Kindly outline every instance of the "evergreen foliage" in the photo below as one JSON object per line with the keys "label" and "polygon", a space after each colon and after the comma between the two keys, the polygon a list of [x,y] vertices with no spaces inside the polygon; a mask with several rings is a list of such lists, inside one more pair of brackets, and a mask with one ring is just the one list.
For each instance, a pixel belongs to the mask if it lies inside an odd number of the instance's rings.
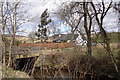
{"label": "evergreen foliage", "polygon": [[48,19],[49,15],[47,11],[49,10],[47,8],[42,14],[40,18],[41,20],[39,25],[38,26],[38,30],[36,34],[35,35],[39,38],[37,39],[42,41],[40,42],[46,42],[47,38],[47,27],[46,27],[51,21],[51,19]]}

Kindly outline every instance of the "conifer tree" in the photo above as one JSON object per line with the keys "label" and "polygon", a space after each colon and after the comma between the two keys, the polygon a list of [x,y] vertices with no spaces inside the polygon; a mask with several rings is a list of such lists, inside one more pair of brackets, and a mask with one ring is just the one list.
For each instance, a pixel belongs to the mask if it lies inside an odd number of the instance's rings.
{"label": "conifer tree", "polygon": [[42,41],[40,42],[46,42],[47,38],[47,27],[46,27],[51,21],[51,19],[48,19],[49,15],[47,11],[49,10],[47,8],[42,14],[40,18],[41,20],[40,19],[40,24],[38,26],[38,30],[36,34],[35,35],[39,38],[37,39]]}

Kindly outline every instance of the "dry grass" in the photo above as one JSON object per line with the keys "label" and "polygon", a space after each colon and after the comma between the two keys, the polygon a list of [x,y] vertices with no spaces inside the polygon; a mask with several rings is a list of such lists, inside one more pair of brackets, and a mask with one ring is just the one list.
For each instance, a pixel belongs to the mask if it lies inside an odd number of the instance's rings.
{"label": "dry grass", "polygon": [[[48,60],[49,58],[49,64],[45,64],[48,66],[54,68],[52,69],[56,68],[57,71],[57,69],[60,70],[61,68],[61,71],[66,69],[67,73],[75,73],[75,71],[78,72],[86,73],[86,72],[88,68],[88,64],[87,51],[86,47],[73,47],[75,48],[60,49],[56,49],[53,51],[53,53],[56,53],[54,54],[46,54],[46,56],[49,56],[44,60]],[[100,45],[96,45],[98,46],[94,46],[92,47],[93,51],[92,62],[91,67],[95,75],[96,74],[103,74],[112,75],[116,75],[116,71],[114,67],[110,57],[108,57],[110,56],[106,54],[106,50]],[[112,51],[116,51],[117,49],[117,47],[114,47],[118,44],[111,44]],[[114,52],[112,53],[116,54],[118,53]],[[117,59],[116,57],[119,57],[117,56],[114,58]],[[51,52],[49,53],[52,53],[52,50]],[[65,64],[60,64],[63,63]],[[50,68],[49,70],[51,70]]]}

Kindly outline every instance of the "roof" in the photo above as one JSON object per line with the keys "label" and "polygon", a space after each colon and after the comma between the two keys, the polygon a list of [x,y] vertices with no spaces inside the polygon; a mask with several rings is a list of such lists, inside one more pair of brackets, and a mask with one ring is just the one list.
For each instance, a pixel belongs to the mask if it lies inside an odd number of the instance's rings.
{"label": "roof", "polygon": [[66,35],[64,34],[56,34],[52,36],[50,36],[48,37],[54,39],[57,38],[62,35]]}
{"label": "roof", "polygon": [[53,40],[53,42],[58,42],[70,40],[76,40],[76,39],[78,36],[78,34],[64,34],[66,35],[61,35],[61,36]]}

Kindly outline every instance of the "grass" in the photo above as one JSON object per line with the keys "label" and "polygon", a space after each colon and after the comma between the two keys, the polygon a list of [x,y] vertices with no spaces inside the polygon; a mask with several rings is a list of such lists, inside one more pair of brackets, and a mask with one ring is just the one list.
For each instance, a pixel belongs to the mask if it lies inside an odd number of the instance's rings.
{"label": "grass", "polygon": [[11,68],[4,68],[3,66],[2,71],[3,74],[2,75],[6,78],[30,78],[25,72],[17,71],[19,70],[14,70]]}
{"label": "grass", "polygon": [[[120,32],[111,32],[113,33],[109,33],[107,34],[109,38],[111,43],[119,43],[120,42],[119,38],[120,36]],[[96,35],[95,34],[92,38],[93,43],[95,40],[97,43],[101,43],[102,41],[102,37],[99,35],[96,39]]]}
{"label": "grass", "polygon": [[[87,48],[85,47],[75,47],[71,48],[67,48],[61,49],[56,49],[52,52],[63,55],[69,58],[79,57],[81,55],[87,55]],[[105,49],[102,45],[98,44],[100,45],[92,46],[92,56],[97,58],[108,55]],[[113,55],[116,57],[118,56],[118,52],[119,48],[117,46],[119,45],[116,43],[112,43],[110,44]],[[54,55],[56,55],[55,53]]]}
{"label": "grass", "polygon": [[[63,66],[63,69],[67,69],[65,70],[69,71],[69,69],[70,65],[74,65],[74,69],[75,69],[81,72],[86,72],[86,68],[88,67],[87,50],[87,48],[85,47],[73,47],[75,48],[60,49],[56,49],[54,50],[55,53],[55,50],[56,50],[56,53],[57,54],[49,55],[48,58],[47,56],[45,60],[49,60],[50,63],[49,64],[45,64],[48,66],[54,69],[54,67],[57,71],[57,69],[59,70],[63,64],[60,64],[64,62],[65,62],[64,65],[66,66]],[[116,75],[116,71],[110,57],[107,53],[105,49],[100,45],[96,45],[98,46],[93,46],[92,49],[92,66],[95,74],[98,73],[96,74],[101,74]],[[116,58],[120,57],[117,54],[118,49],[115,43],[114,44],[112,43],[111,45],[112,53],[114,53],[114,56],[116,60],[117,62],[118,60],[117,64],[120,60]],[[35,77],[39,77],[41,76],[37,76]],[[119,65],[120,67],[120,64],[118,64]],[[51,70],[50,68],[49,70]],[[66,72],[68,73],[70,72]]]}

